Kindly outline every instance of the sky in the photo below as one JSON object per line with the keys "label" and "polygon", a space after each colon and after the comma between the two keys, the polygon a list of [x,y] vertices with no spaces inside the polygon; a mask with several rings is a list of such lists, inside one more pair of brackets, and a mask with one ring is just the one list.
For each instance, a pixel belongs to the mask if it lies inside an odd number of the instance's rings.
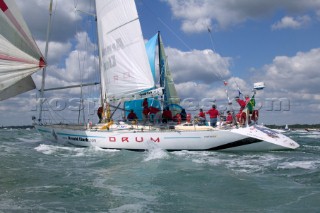
{"label": "sky", "polygon": [[[161,32],[170,69],[183,106],[192,113],[196,113],[199,107],[207,108],[214,100],[220,110],[224,110],[227,102],[226,87],[230,99],[234,98],[240,89],[243,94],[251,95],[254,82],[264,82],[265,88],[256,93],[257,106],[260,110],[260,123],[282,125],[289,124],[311,124],[320,123],[320,71],[320,0],[222,0],[135,0],[145,41],[154,35],[157,31]],[[94,10],[93,1],[65,0],[54,0],[54,8],[49,47],[46,88],[71,85],[81,82],[99,82],[99,75],[95,72],[97,68],[97,51],[94,21],[90,15]],[[31,125],[31,116],[38,116],[36,109],[38,92],[34,90],[0,103],[0,125]],[[37,43],[44,54],[48,19],[48,10],[49,0],[15,0]],[[69,97],[67,105],[75,107],[79,93],[79,88],[46,93],[46,97],[51,100],[50,104],[58,111],[65,108],[67,104],[60,101],[59,97]],[[98,99],[99,87],[86,88],[87,98]],[[37,85],[37,89],[41,89],[41,71],[32,76]],[[63,119],[70,112],[62,111],[59,116]],[[93,119],[95,114],[89,106],[87,110]],[[223,81],[228,83],[225,88]],[[237,108],[235,101],[232,105]]]}

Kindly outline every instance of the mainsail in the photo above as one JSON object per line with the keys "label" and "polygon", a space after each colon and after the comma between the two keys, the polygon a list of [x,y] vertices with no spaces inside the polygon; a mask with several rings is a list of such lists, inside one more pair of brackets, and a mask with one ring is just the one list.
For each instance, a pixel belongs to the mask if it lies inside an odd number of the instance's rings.
{"label": "mainsail", "polygon": [[155,83],[150,68],[143,38],[140,24],[134,0],[96,0],[96,5],[98,25],[99,47],[102,92],[103,97],[114,98],[118,98],[127,97],[128,95],[138,93],[154,87]]}
{"label": "mainsail", "polygon": [[6,99],[35,88],[35,85],[31,77],[32,74],[45,65],[45,63],[41,53],[32,36],[22,16],[13,0],[0,0],[0,73],[0,100],[4,100]]}

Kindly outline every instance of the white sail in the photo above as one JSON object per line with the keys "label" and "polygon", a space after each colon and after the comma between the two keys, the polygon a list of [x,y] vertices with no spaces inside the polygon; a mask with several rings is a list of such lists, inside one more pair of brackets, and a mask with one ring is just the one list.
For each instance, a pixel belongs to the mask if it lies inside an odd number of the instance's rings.
{"label": "white sail", "polygon": [[110,98],[119,98],[124,97],[130,94],[134,94],[154,87],[155,83],[150,68],[143,38],[140,24],[134,0],[96,0],[96,4],[98,25],[99,44],[100,54],[101,83],[103,88],[103,96],[106,96]]}
{"label": "white sail", "polygon": [[27,26],[14,1],[12,0],[0,0],[0,73],[0,100],[6,99],[35,88],[33,81],[30,76],[33,73],[45,65],[42,55],[31,34]]}

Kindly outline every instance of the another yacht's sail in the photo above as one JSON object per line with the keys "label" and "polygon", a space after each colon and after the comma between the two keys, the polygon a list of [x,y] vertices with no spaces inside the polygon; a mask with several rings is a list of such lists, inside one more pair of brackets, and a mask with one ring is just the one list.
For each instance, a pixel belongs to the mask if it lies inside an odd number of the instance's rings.
{"label": "another yacht's sail", "polygon": [[163,43],[160,34],[159,35],[159,55],[160,75],[160,86],[165,88],[164,97],[164,104],[165,106],[178,104],[180,103],[180,99],[177,93],[174,83],[168,64],[167,57],[165,54]]}
{"label": "another yacht's sail", "polygon": [[150,68],[143,38],[136,8],[134,0],[96,0],[96,6],[97,14],[100,55],[100,61],[101,77],[103,97],[116,98],[126,97],[131,94],[137,93],[154,87],[155,83]]}
{"label": "another yacht's sail", "polygon": [[6,99],[35,88],[35,85],[30,75],[45,65],[42,55],[31,34],[25,22],[14,1],[15,0],[0,0],[0,100],[4,100]]}

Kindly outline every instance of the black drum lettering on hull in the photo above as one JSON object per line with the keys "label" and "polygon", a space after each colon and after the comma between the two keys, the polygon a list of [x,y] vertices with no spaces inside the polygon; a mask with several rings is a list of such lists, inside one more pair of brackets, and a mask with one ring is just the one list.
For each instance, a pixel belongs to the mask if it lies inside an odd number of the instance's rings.
{"label": "black drum lettering on hull", "polygon": [[249,137],[251,138],[246,138],[233,142],[219,146],[208,149],[211,150],[221,150],[231,148],[247,145],[255,143],[258,143],[264,141],[256,138],[253,138]]}

